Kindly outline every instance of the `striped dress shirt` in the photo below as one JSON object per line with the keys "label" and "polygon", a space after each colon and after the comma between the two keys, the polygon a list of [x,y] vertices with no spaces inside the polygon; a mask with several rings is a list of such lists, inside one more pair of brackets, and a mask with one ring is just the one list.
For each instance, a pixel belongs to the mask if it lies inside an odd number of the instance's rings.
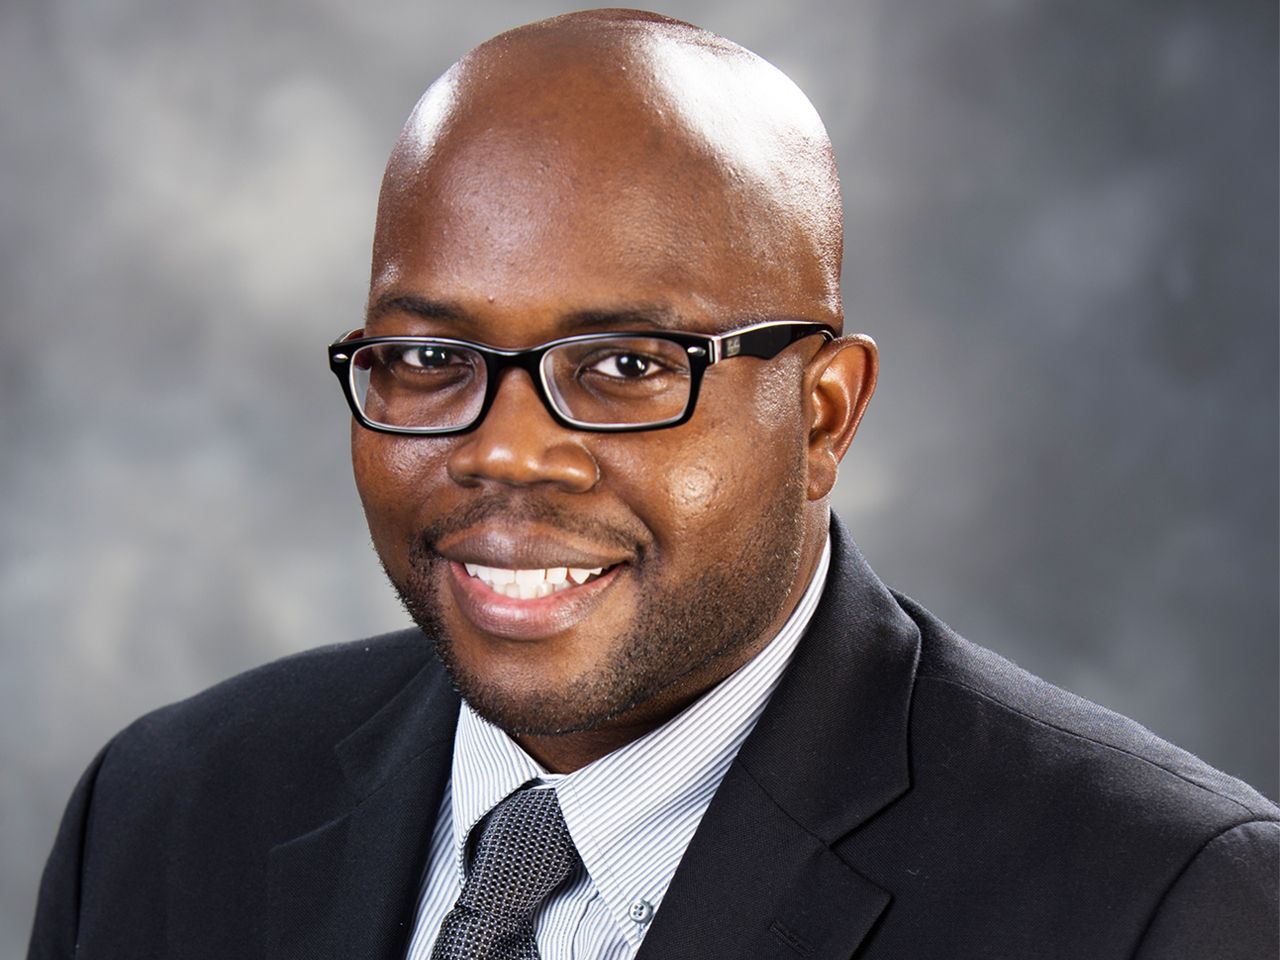
{"label": "striped dress shirt", "polygon": [[677,866],[728,767],[759,718],[787,666],[820,598],[830,559],[829,539],[806,591],[777,636],[757,656],[663,726],[568,775],[550,774],[502,731],[463,704],[456,729],[451,778],[439,808],[408,955],[411,960],[428,960],[442,920],[459,897],[465,877],[468,839],[473,828],[508,794],[532,780],[555,790],[583,867],[542,906],[535,918],[535,935],[542,960],[632,960],[663,900]]}

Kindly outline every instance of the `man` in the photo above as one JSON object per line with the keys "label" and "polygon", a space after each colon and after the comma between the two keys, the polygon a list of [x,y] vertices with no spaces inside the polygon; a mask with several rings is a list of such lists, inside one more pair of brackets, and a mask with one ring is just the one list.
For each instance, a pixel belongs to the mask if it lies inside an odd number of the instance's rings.
{"label": "man", "polygon": [[111,741],[76,789],[45,875],[31,957],[1082,957],[1275,956],[1278,810],[1263,797],[1123,719],[1047,685],[956,636],[919,606],[878,583],[826,502],[876,381],[876,345],[866,337],[840,335],[841,202],[828,140],[813,109],[789,80],[745,50],[693,27],[642,13],[603,11],[550,20],[496,38],[464,58],[422,97],[392,154],[380,197],[367,321],[329,349],[352,410],[354,471],[377,552],[419,629],[279,661],[142,719]]}

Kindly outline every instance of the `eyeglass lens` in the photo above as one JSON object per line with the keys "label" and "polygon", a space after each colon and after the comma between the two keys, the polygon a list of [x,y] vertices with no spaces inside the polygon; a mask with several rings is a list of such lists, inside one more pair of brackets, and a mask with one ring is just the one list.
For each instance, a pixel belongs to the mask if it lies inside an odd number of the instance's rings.
{"label": "eyeglass lens", "polygon": [[[563,343],[549,350],[542,358],[541,373],[550,401],[563,417],[590,425],[656,425],[680,418],[687,406],[692,378],[688,357],[682,345],[658,338],[640,337],[613,337]],[[484,400],[489,372],[482,354],[451,343],[391,343],[365,345],[354,352],[351,363],[356,400],[367,418],[388,427],[443,430],[467,427],[479,416]]]}

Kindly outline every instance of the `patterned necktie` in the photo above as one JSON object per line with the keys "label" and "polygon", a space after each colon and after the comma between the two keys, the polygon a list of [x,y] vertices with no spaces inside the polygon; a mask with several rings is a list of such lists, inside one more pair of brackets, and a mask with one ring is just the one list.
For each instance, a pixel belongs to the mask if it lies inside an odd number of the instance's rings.
{"label": "patterned necktie", "polygon": [[580,861],[563,818],[554,789],[527,787],[510,795],[491,811],[482,829],[466,882],[455,906],[444,918],[431,956],[432,960],[540,960],[532,925],[534,911],[566,879]]}

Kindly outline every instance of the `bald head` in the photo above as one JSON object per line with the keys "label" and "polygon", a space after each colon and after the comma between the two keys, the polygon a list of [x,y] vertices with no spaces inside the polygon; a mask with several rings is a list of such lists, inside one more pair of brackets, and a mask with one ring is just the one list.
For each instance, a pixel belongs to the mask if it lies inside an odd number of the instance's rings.
{"label": "bald head", "polygon": [[[840,324],[841,202],[831,146],[818,114],[799,89],[777,69],[742,47],[691,25],[636,11],[607,10],[573,14],[525,26],[494,38],[468,54],[426,92],[406,124],[388,165],[380,201],[374,253],[373,290],[393,286],[411,259],[431,258],[431,245],[445,239],[475,254],[472,264],[450,263],[453,278],[508,291],[516,271],[532,282],[555,271],[543,254],[572,247],[595,259],[602,288],[622,276],[658,279],[689,292],[694,310],[726,314],[726,322],[791,314]],[[707,279],[724,274],[733,265],[732,295]]]}

